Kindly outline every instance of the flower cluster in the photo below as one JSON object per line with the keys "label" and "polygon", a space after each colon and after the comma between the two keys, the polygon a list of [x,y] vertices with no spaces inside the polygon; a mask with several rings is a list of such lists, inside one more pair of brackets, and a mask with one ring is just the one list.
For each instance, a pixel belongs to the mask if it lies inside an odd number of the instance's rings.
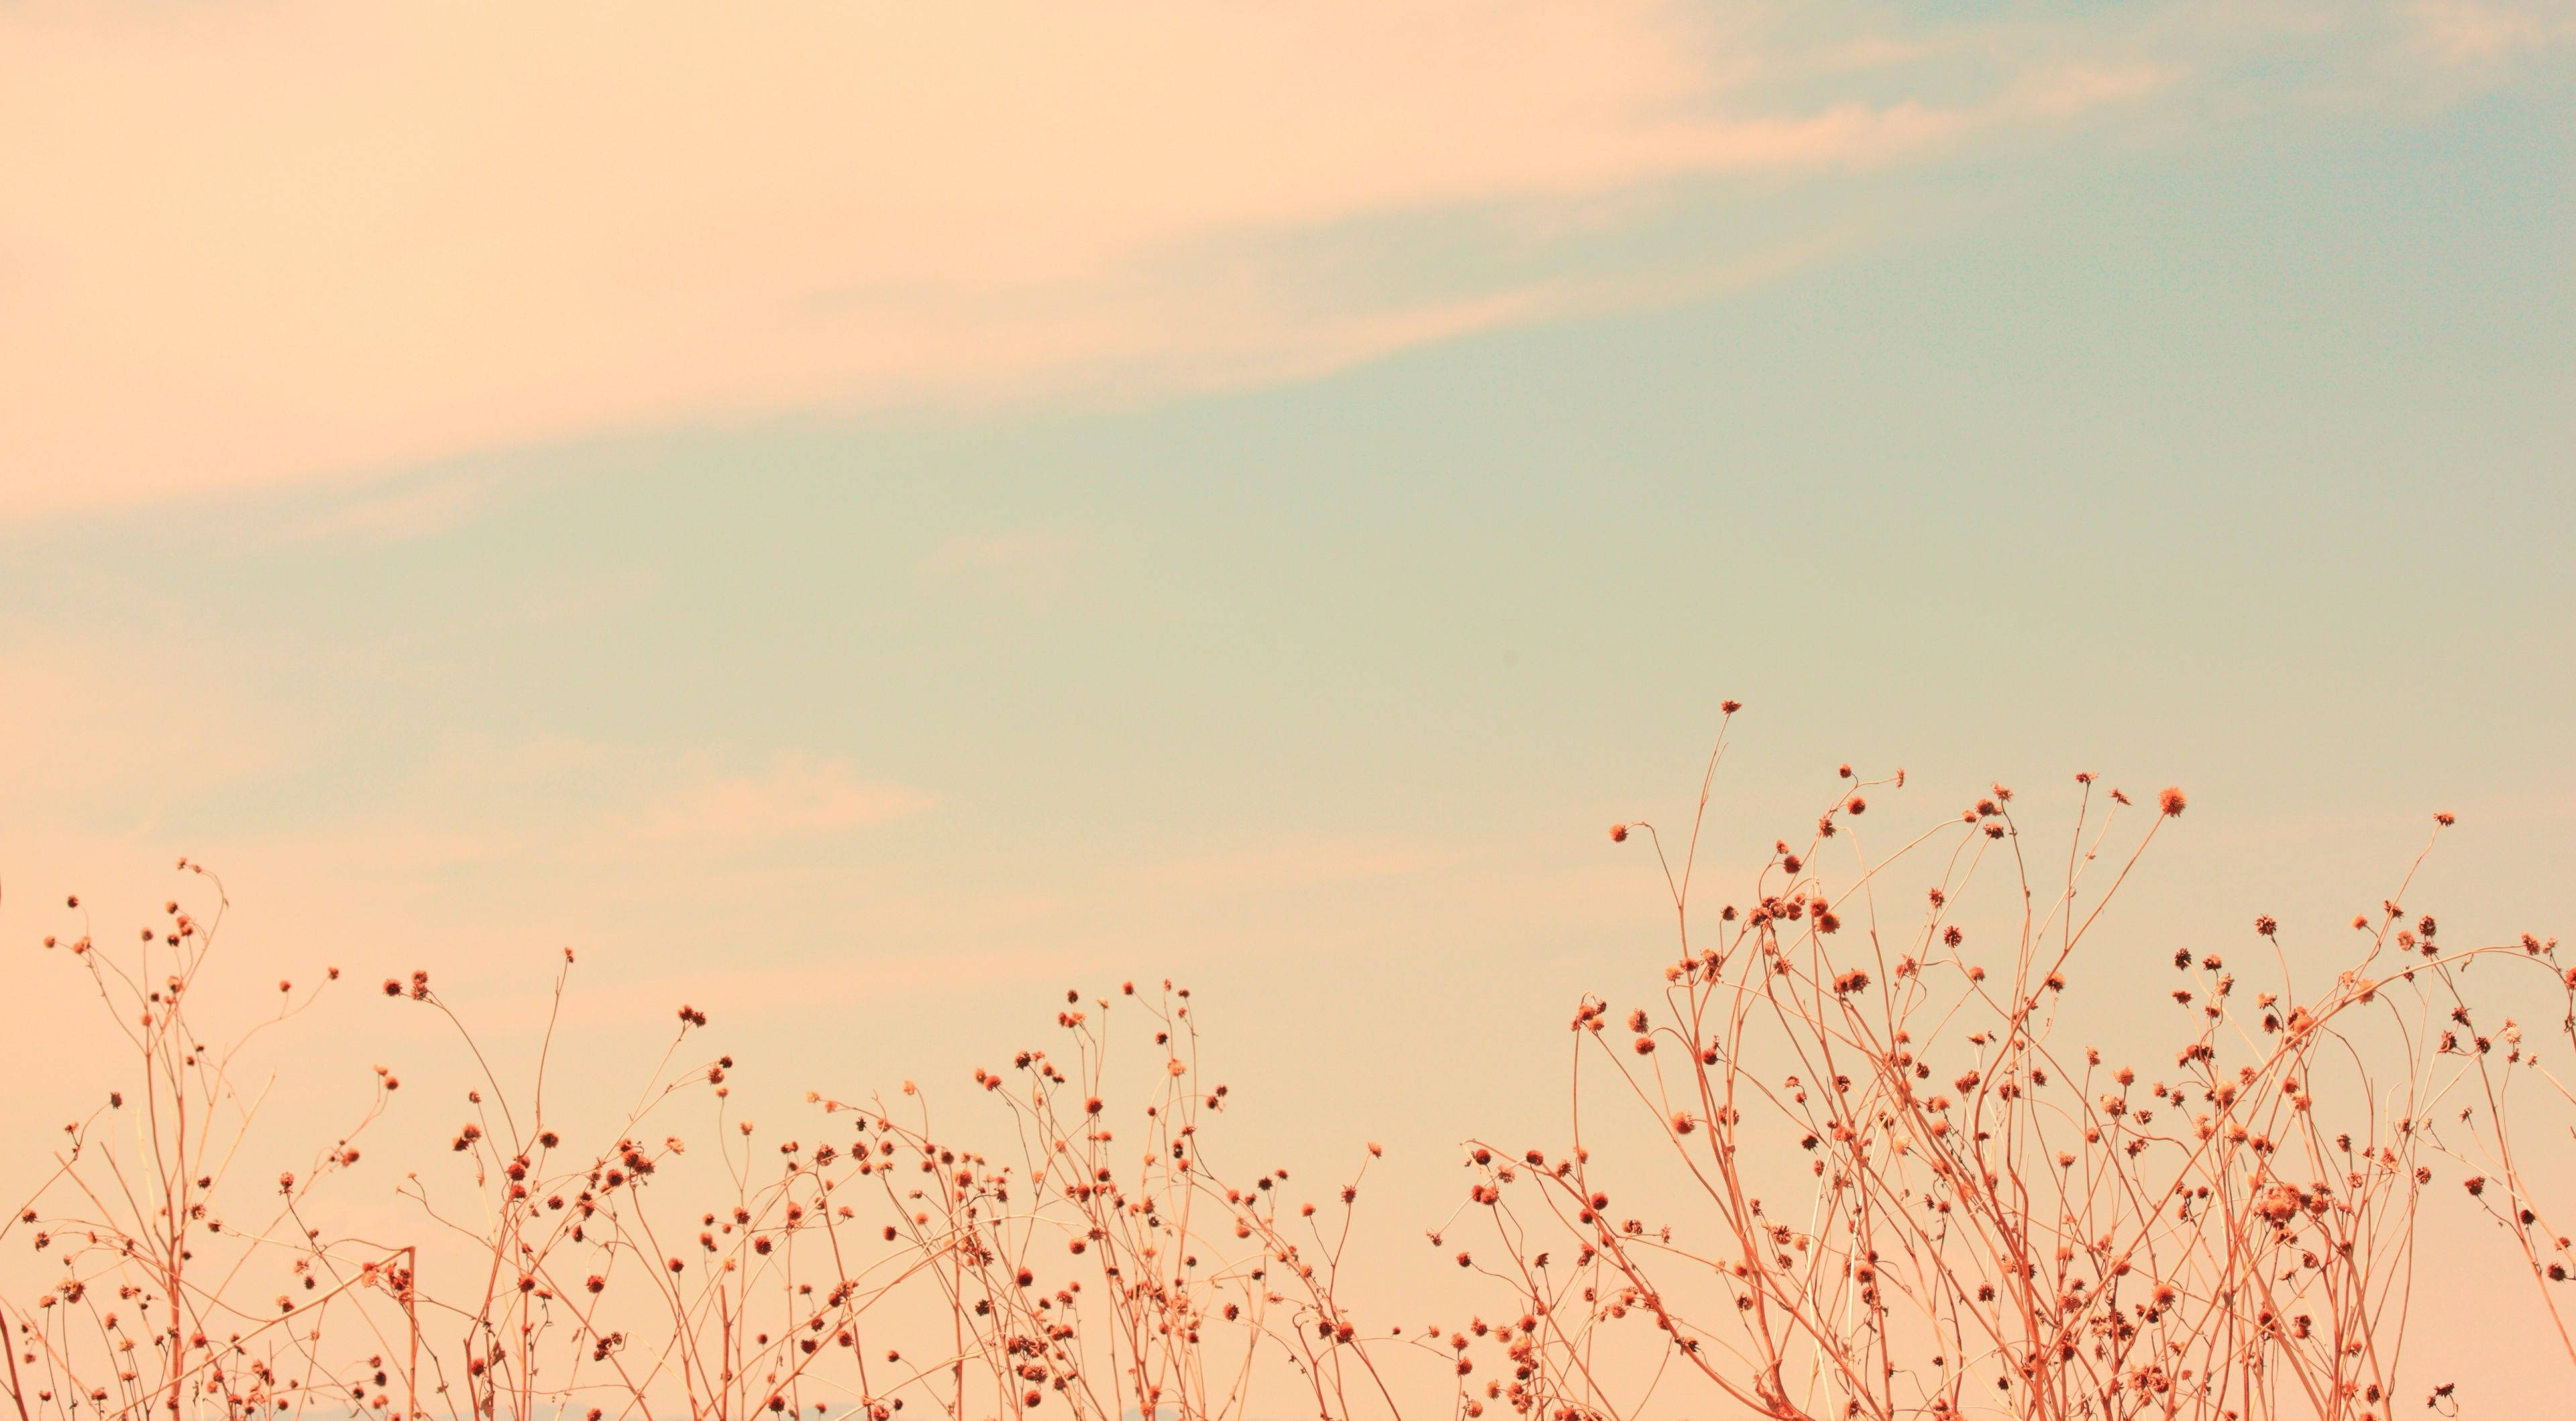
{"label": "flower cluster", "polygon": [[[1490,1299],[1464,1326],[1404,1328],[1364,1314],[1347,1287],[1351,1222],[1378,1145],[1330,1188],[1301,1198],[1286,1168],[1229,1174],[1210,1139],[1237,1096],[1201,1075],[1196,1004],[1179,986],[1065,994],[1049,1038],[970,1078],[986,1144],[935,1126],[930,1092],[806,1098],[812,1112],[782,1136],[731,1116],[733,1055],[693,1055],[710,1015],[685,1004],[638,1103],[593,1137],[548,1111],[544,1056],[525,1085],[509,1084],[425,969],[383,981],[380,1008],[453,1029],[466,1117],[393,1185],[401,1217],[338,1225],[323,1192],[362,1168],[401,1078],[377,1064],[357,1118],[249,1192],[226,1183],[259,1096],[235,1086],[237,1042],[308,1010],[338,971],[215,1048],[191,1018],[225,918],[220,880],[204,913],[172,899],[126,950],[97,947],[88,921],[49,937],[106,1004],[139,1069],[66,1129],[42,1188],[0,1227],[45,1281],[0,1297],[10,1395],[22,1418],[296,1417],[323,1406],[384,1421],[791,1417],[1235,1421],[1292,1404],[1320,1416],[1608,1421],[1702,1415],[1943,1421],[1970,1416],[2388,1421],[2401,1401],[2450,1412],[2459,1392],[2399,1376],[2416,1217],[2436,1197],[2491,1220],[2540,1289],[2536,1315],[2561,1342],[2576,1253],[2549,1218],[2551,1173],[2510,1126],[2523,1102],[2574,1104],[2539,1059],[2576,1028],[2576,971],[2537,935],[2462,946],[2398,884],[2324,983],[2294,925],[2262,914],[2246,938],[2175,945],[2170,975],[2127,1014],[2166,1025],[2171,1059],[2066,1045],[2061,1020],[2103,911],[2186,800],[2167,788],[2135,830],[2130,796],[2078,774],[2062,881],[2034,881],[2013,790],[1999,784],[1873,858],[1906,779],[1841,770],[1811,833],[1774,841],[1739,898],[1708,914],[1690,893],[1717,753],[1677,862],[1649,821],[1615,824],[1612,841],[1644,840],[1662,867],[1676,936],[1656,994],[1623,1011],[1587,996],[1571,1015],[1576,1112],[1562,1143],[1467,1145],[1465,1203],[1429,1234],[1442,1273]],[[2487,960],[2517,965],[2510,1011],[2469,999],[2464,973]],[[1973,917],[1981,889],[2013,911]],[[1633,1119],[1605,1129],[1602,1094]]]}

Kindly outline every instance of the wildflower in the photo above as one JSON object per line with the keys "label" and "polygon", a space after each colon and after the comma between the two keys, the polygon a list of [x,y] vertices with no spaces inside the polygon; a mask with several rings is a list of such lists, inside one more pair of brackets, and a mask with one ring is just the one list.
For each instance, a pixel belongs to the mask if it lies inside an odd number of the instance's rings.
{"label": "wildflower", "polygon": [[2307,1202],[2298,1189],[2285,1183],[2275,1182],[2258,1196],[2253,1206],[2254,1213],[2277,1226],[2286,1225]]}
{"label": "wildflower", "polygon": [[1615,843],[1625,842],[1629,835],[1629,825],[1622,822],[1612,824],[1609,833],[1610,840]]}
{"label": "wildflower", "polygon": [[2277,922],[2271,915],[2260,915],[2255,920],[2255,930],[2262,936],[2271,937],[2277,934]]}
{"label": "wildflower", "polygon": [[2180,816],[2187,804],[2186,797],[2178,787],[2168,787],[2161,792],[2158,799],[2159,807],[2163,815],[2170,817]]}

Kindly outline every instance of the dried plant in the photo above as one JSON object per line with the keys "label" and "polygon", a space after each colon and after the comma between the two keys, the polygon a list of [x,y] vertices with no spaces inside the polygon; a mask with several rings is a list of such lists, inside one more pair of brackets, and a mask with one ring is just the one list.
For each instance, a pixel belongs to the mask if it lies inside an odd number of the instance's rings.
{"label": "dried plant", "polygon": [[[1248,1414],[1257,1378],[1285,1379],[1326,1415],[1350,1415],[1390,1396],[1334,1290],[1356,1177],[1332,1212],[1284,1206],[1285,1169],[1227,1188],[1202,1163],[1201,1125],[1224,1109],[1227,1087],[1200,1085],[1188,990],[1119,994],[1152,1023],[1148,1094],[1113,1114],[1142,1128],[1121,1142],[1106,1103],[1111,999],[1067,998],[1058,1049],[1021,1051],[1011,1073],[975,1077],[1011,1129],[998,1159],[936,1136],[925,1097],[908,1082],[894,1104],[814,1097],[813,1143],[758,1139],[750,1121],[727,1122],[732,1057],[684,1058],[707,1014],[685,1005],[660,1066],[605,1148],[569,1144],[547,1111],[544,1081],[554,1022],[526,1093],[510,1091],[424,970],[383,983],[383,996],[451,1022],[477,1076],[445,1170],[412,1170],[399,1186],[419,1233],[401,1242],[335,1235],[307,1216],[316,1187],[361,1159],[355,1143],[402,1081],[379,1067],[374,1107],[300,1171],[285,1172],[247,1227],[215,1211],[239,1143],[257,1106],[234,1087],[233,1065],[247,1041],[311,1003],[281,984],[292,1005],[222,1050],[198,1042],[188,1008],[213,956],[221,910],[200,919],[174,903],[129,968],[84,934],[66,943],[143,1063],[142,1084],[70,1129],[49,1176],[5,1226],[60,1271],[40,1296],[0,1303],[12,1338],[9,1391],[21,1416],[299,1415],[319,1406],[389,1417],[744,1416],[856,1410],[885,1421],[909,1404],[951,1416],[1228,1417]],[[685,1208],[666,1197],[687,1145],[653,1123],[679,1097],[713,1106],[719,1192]],[[430,1256],[450,1265],[445,1292],[423,1282]]]}
{"label": "dried plant", "polygon": [[[1634,823],[1663,866],[1676,940],[1658,1005],[1622,1013],[1590,998],[1574,1014],[1575,1117],[1562,1149],[1469,1145],[1469,1202],[1431,1238],[1492,1300],[1492,1321],[1412,1333],[1363,1318],[1342,1283],[1362,1165],[1323,1207],[1289,1203],[1285,1169],[1230,1183],[1208,1141],[1231,1093],[1204,1080],[1187,989],[1066,996],[1051,1045],[974,1076],[984,1145],[950,1134],[911,1082],[891,1099],[808,1096],[814,1116],[785,1140],[729,1116],[731,1057],[695,1055],[707,1015],[687,1005],[636,1102],[587,1145],[547,1107],[553,1014],[524,1087],[509,1084],[424,971],[383,983],[386,1009],[436,1013],[476,1079],[448,1149],[402,1174],[397,1234],[341,1228],[331,1208],[402,1080],[386,1066],[346,1131],[256,1189],[239,1154],[260,1102],[236,1081],[244,1047],[317,999],[280,982],[280,1010],[213,1048],[191,1020],[225,912],[221,882],[184,859],[214,897],[202,917],[173,900],[128,957],[80,933],[60,939],[134,1057],[138,1074],[64,1135],[0,1239],[31,1244],[43,1290],[0,1299],[18,1417],[260,1416],[738,1418],[789,1413],[1222,1421],[1309,1409],[1323,1419],[1513,1413],[1561,1421],[1677,1416],[2387,1418],[2402,1395],[2448,1410],[2451,1387],[2400,1379],[2419,1216],[2442,1176],[2514,1243],[2553,1337],[2576,1359],[2558,1292],[2576,1258],[2544,1216],[2554,1136],[2517,1134],[2518,1103],[2576,1104],[2538,1059],[2539,1038],[2576,1033],[2576,978],[2538,938],[2438,948],[2435,919],[2400,907],[2414,874],[2356,928],[2348,970],[2303,982],[2267,916],[2235,948],[2174,951],[2172,1059],[2140,1070],[2056,1041],[2062,996],[2091,929],[2185,798],[2168,789],[2148,809],[2080,774],[2062,876],[2040,888],[2005,788],[1875,859],[1862,851],[1861,817],[1904,782],[1842,773],[1830,808],[1765,861],[1741,903],[1702,913],[1691,890],[1722,734],[1683,843]],[[2560,1020],[2484,1030],[2465,975],[2486,959],[2512,962]],[[2013,905],[1993,945],[1968,937],[1961,907],[1982,884]],[[694,1111],[715,1137],[692,1158],[670,1112]]]}
{"label": "dried plant", "polygon": [[[1608,1005],[1588,1000],[1574,1017],[1579,1071],[1588,1052],[1657,1123],[1680,1184],[1636,1206],[1613,1202],[1611,1161],[1590,1158],[1579,1124],[1570,1154],[1476,1148],[1473,1202],[1491,1212],[1503,1251],[1494,1272],[1528,1301],[1505,1346],[1513,1405],[1559,1418],[1633,1415],[1654,1380],[1681,1376],[1707,1392],[1675,1404],[1777,1417],[2387,1417],[2397,1395],[2418,1213],[2446,1145],[2440,1121],[2469,1089],[2493,1168],[2465,1188],[2496,1211],[2543,1282],[2566,1279],[2569,1243],[2541,1223],[2512,1149],[2506,1093],[2543,1075],[2517,1024],[2475,1037],[2461,975],[2491,956],[2532,963],[2566,1036],[2576,975],[2554,965],[2554,940],[2437,948],[2435,920],[2400,908],[2413,872],[2377,915],[2354,920],[2363,945],[2347,971],[2303,989],[2268,915],[2252,923],[2235,966],[2215,951],[2173,953],[2174,1056],[2141,1070],[2056,1041],[2057,1007],[2090,929],[2186,797],[2165,789],[2139,829],[2115,839],[2130,797],[2078,774],[2080,809],[2057,887],[2039,887],[2005,787],[1879,859],[1862,852],[1858,826],[1879,786],[1844,768],[1834,800],[1797,845],[1779,841],[1744,903],[1693,918],[1698,816],[1676,860],[1649,824],[1614,826],[1614,840],[1644,835],[1664,865],[1679,945],[1658,1010],[1634,1009],[1615,1038]],[[2000,945],[1971,943],[1952,911],[1976,879],[2000,875],[2018,914]],[[1654,1339],[1607,1371],[1592,1360],[1613,1335],[1645,1325]],[[1930,883],[1899,893],[1895,870],[1922,862]],[[2544,1310],[2566,1340],[2558,1300],[2544,1288]],[[2447,1380],[2422,1397],[2437,1407],[2453,1396]]]}

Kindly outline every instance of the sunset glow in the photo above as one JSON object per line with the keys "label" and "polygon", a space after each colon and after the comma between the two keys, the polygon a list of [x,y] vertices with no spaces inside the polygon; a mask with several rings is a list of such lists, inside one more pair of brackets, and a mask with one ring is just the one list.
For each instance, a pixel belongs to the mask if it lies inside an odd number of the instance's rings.
{"label": "sunset glow", "polygon": [[900,1421],[1712,1421],[1717,1418],[2540,1416],[2576,1390],[2574,923],[2576,688],[2576,5],[2550,0],[1808,7],[1671,0],[440,5],[36,3],[0,7],[0,1060],[0,1301],[19,1421],[854,1418]]}

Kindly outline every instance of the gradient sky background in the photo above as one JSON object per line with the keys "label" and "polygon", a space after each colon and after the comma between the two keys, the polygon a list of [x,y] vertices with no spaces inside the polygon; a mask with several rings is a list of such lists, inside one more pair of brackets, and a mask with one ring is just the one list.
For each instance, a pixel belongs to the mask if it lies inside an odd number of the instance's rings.
{"label": "gradient sky background", "polygon": [[[705,1006],[777,1093],[949,1080],[1040,1035],[1066,987],[1175,976],[1195,984],[1256,1138],[1318,1168],[1388,1139],[1398,1237],[1449,1190],[1452,1142],[1552,1119],[1574,995],[1636,996],[1663,958],[1660,883],[1610,820],[1682,815],[1723,696],[1747,701],[1712,824],[1723,882],[1816,814],[1838,763],[1911,771],[1898,822],[1930,823],[2001,778],[2047,823],[2075,769],[2194,796],[2106,947],[2105,981],[2273,911],[2326,962],[2343,919],[2389,892],[2435,808],[2462,815],[2422,895],[2472,935],[2576,929],[2576,582],[2576,7],[2565,3],[1943,6],[1373,3],[1368,4],[591,6],[21,5],[0,10],[0,911],[13,994],[70,989],[31,946],[79,890],[113,923],[155,911],[184,852],[226,873],[242,952],[305,979],[326,959],[365,982],[418,965],[521,1045],[558,947],[585,954],[574,1029],[612,1078],[629,1024]],[[435,1049],[356,999],[298,1039],[316,1053]],[[47,1008],[0,1044],[13,1080],[80,1055],[81,1019]],[[0,1127],[62,1119],[60,1103],[9,1093]]]}

